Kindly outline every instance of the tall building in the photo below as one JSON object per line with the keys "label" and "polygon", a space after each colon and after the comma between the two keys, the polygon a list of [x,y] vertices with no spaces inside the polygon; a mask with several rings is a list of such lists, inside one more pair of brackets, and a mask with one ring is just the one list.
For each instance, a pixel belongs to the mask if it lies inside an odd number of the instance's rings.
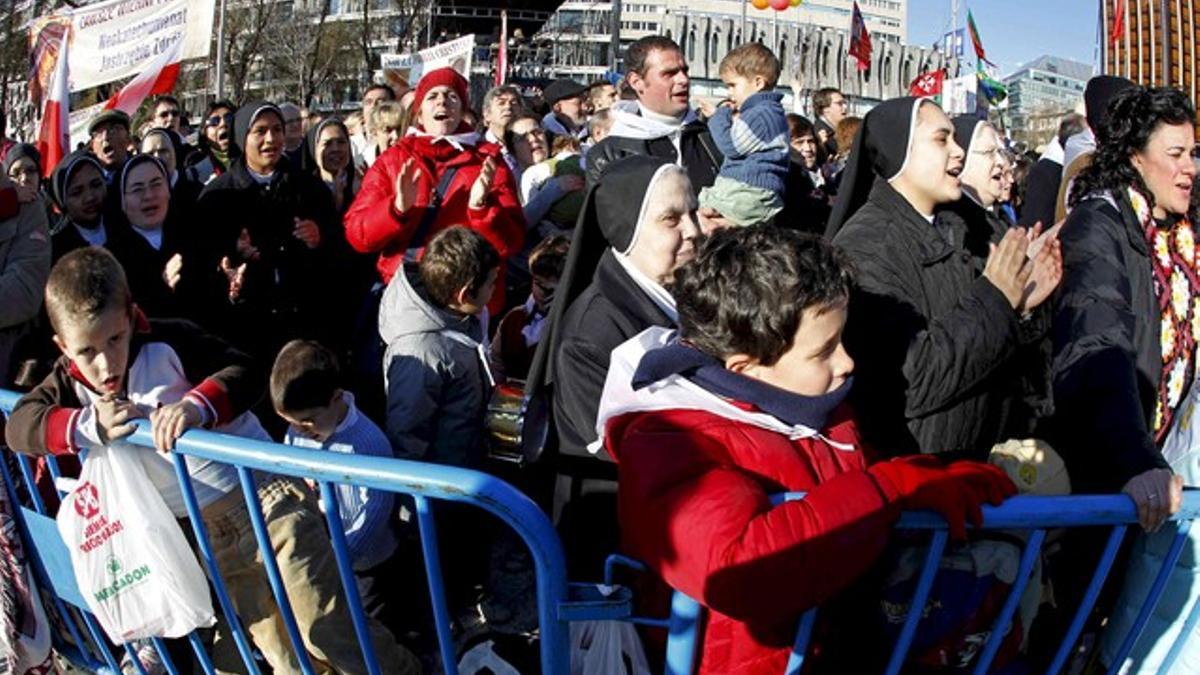
{"label": "tall building", "polygon": [[1200,3],[1192,0],[1100,0],[1101,18],[1105,27],[1102,62],[1105,73],[1126,77],[1140,84],[1179,87],[1195,101],[1197,96],[1197,26],[1200,22]]}
{"label": "tall building", "polygon": [[1062,117],[1076,108],[1081,101],[1086,83],[1093,73],[1092,65],[1053,56],[1045,55],[1019,67],[1014,73],[1002,79],[1008,91],[1008,104],[1007,111],[1010,124],[1009,132],[1015,140],[1024,142],[1032,149],[1045,143],[1055,134]]}

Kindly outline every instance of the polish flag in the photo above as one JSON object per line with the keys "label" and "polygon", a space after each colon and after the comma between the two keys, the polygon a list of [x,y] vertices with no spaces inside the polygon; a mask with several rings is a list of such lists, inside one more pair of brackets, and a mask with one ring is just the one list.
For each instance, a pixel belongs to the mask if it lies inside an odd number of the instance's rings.
{"label": "polish flag", "polygon": [[132,117],[144,100],[149,96],[168,93],[173,90],[179,73],[183,42],[181,34],[180,37],[146,66],[142,72],[131,80],[106,102],[105,109],[115,109],[124,112]]}
{"label": "polish flag", "polygon": [[37,144],[37,149],[41,155],[44,176],[48,177],[55,167],[69,153],[69,88],[68,47],[70,31],[65,30],[61,39],[54,70],[48,88],[48,93],[43,110]]}

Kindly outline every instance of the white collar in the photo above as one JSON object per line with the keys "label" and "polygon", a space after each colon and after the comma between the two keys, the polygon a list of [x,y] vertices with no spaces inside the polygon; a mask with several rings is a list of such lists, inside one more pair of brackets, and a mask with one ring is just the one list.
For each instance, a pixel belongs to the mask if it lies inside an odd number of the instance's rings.
{"label": "white collar", "polygon": [[429,138],[433,139],[433,143],[441,142],[443,141],[450,144],[457,150],[462,151],[468,146],[472,147],[478,144],[480,137],[479,132],[471,131],[466,133],[437,136],[423,131],[414,126],[409,129],[406,135]]}
{"label": "white collar", "polygon": [[668,291],[658,283],[651,279],[635,266],[627,255],[619,253],[614,250],[614,257],[634,282],[673,323],[678,323],[678,313],[674,299]]}

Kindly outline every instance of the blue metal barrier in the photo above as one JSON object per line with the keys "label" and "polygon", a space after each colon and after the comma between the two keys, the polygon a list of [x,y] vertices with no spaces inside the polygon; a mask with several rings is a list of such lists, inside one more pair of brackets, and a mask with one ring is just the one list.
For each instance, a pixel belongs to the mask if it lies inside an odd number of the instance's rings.
{"label": "blue metal barrier", "polygon": [[[222,612],[248,670],[257,673],[251,647],[225,590],[183,458],[187,456],[238,466],[259,547],[268,561],[273,559],[250,473],[256,471],[314,480],[321,484],[327,507],[337,503],[327,496],[332,484],[348,484],[414,496],[418,501],[418,518],[426,554],[428,583],[437,613],[435,624],[445,673],[457,672],[436,549],[436,526],[431,515],[433,500],[465,503],[487,511],[517,533],[530,551],[536,572],[537,608],[542,670],[546,673],[568,673],[568,619],[574,603],[569,593],[561,544],[548,518],[530,499],[505,482],[482,472],[388,458],[327,453],[192,429],[176,445],[175,466],[201,558],[209,574]],[[16,456],[24,484],[30,488],[32,508],[22,506],[18,518],[22,533],[29,542],[38,583],[52,589],[60,582],[75,586],[64,545],[58,540],[59,557],[50,561],[42,552],[56,550],[52,541],[57,532],[34,486],[34,473],[28,457]],[[60,639],[60,652],[78,659],[81,667],[100,672],[120,672],[116,659],[77,592],[55,595],[64,620],[77,614],[88,628],[89,640],[76,630],[71,631],[71,645]],[[341,575],[355,629],[372,673],[380,672],[365,630],[366,622],[348,566],[344,532],[335,511],[327,518]],[[585,598],[578,611],[605,618],[619,618],[628,614],[629,593],[607,598]],[[140,446],[153,447],[148,421],[140,420],[136,431],[125,440]],[[214,667],[198,639],[191,639],[198,660],[207,673]],[[0,390],[0,410],[10,412],[20,398],[17,394]],[[286,606],[286,595],[278,578],[271,578],[272,588],[281,607]],[[5,485],[18,505],[15,480],[3,466]],[[285,612],[294,643],[298,641],[291,612]],[[48,523],[49,527],[29,528],[31,522]],[[302,644],[297,654],[306,665]],[[277,576],[268,565],[268,576]]]}
{"label": "blue metal barrier", "polygon": [[[335,484],[346,484],[410,495],[415,501],[440,657],[446,673],[456,673],[433,514],[437,500],[464,503],[487,511],[517,533],[531,553],[535,570],[542,673],[569,673],[569,623],[587,620],[622,620],[669,629],[667,672],[680,675],[693,672],[703,632],[703,606],[678,592],[668,619],[632,617],[630,590],[617,586],[612,574],[617,563],[645,571],[637,561],[616,558],[606,571],[605,585],[567,583],[562,547],[548,518],[533,502],[504,481],[480,472],[388,458],[328,453],[192,430],[179,439],[174,460],[201,561],[212,580],[219,607],[249,673],[258,673],[252,647],[225,589],[184,460],[184,455],[236,466],[260,551],[272,552],[252,475],[254,471],[315,480],[323,494],[333,550],[355,633],[370,673],[380,672],[357,591],[333,490]],[[1113,565],[1128,526],[1137,523],[1133,503],[1124,495],[1057,497],[1017,497],[996,508],[984,507],[984,529],[1030,530],[1015,581],[977,661],[975,673],[987,672],[1013,617],[1049,528],[1109,527],[1108,542],[1048,672],[1057,673],[1064,667]],[[17,515],[21,532],[30,546],[36,581],[53,595],[53,607],[67,633],[55,635],[55,649],[81,667],[98,672],[119,672],[118,661],[76,588],[67,550],[35,489],[30,459],[16,458],[22,484],[30,488],[28,506],[22,505]],[[931,531],[930,544],[900,636],[890,656],[887,673],[898,673],[908,654],[946,544],[946,522],[932,513],[907,513],[901,519],[898,529]],[[1129,634],[1123,638],[1118,667],[1135,643],[1158,599],[1187,535],[1190,522],[1200,516],[1200,493],[1188,492],[1182,510],[1173,518],[1177,531],[1173,547]],[[787,673],[800,671],[818,611],[812,608],[802,617]],[[192,634],[187,641],[203,671],[211,674],[215,669],[199,635]],[[1184,631],[1159,672],[1167,673],[1183,639],[1200,620],[1200,605],[1190,609]],[[284,612],[289,634],[305,672],[311,668],[290,611]],[[265,566],[279,607],[287,608],[287,595],[276,569]],[[149,425],[142,421],[128,441],[151,448]],[[17,502],[17,482],[5,462],[0,462],[5,487]],[[10,411],[19,397],[0,389],[0,411]],[[161,640],[151,640],[170,672],[177,672]],[[132,656],[135,645],[120,646]],[[51,473],[59,472],[51,457]]]}

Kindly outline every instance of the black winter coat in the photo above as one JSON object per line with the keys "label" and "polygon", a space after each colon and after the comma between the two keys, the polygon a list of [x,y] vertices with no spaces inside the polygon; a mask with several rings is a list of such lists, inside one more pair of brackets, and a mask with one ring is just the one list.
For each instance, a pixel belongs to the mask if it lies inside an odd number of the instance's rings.
{"label": "black winter coat", "polygon": [[[250,174],[243,160],[237,160],[230,169],[205,186],[197,203],[199,229],[212,228],[214,265],[227,255],[234,266],[247,261],[243,287],[230,316],[230,338],[240,346],[260,357],[262,349],[271,350],[293,337],[329,338],[334,330],[346,331],[344,326],[332,326],[330,311],[336,302],[355,303],[359,300],[340,297],[344,276],[336,267],[348,246],[327,189],[318,178],[292,169],[282,160],[270,182],[260,185]],[[296,218],[314,220],[321,231],[321,244],[313,250],[293,235]],[[257,249],[258,259],[244,260],[238,250],[238,240],[243,228],[249,235],[251,245]]]}
{"label": "black winter coat", "polygon": [[[1050,303],[1046,302],[1019,324],[1019,348],[1013,358],[1007,384],[1012,396],[1004,398],[1003,407],[1004,424],[1000,440],[1011,438],[1026,438],[1037,435],[1038,425],[1052,411],[1050,375],[1050,342],[1049,335],[1052,313]],[[963,246],[972,255],[977,275],[982,275],[990,253],[989,244],[999,243],[1010,226],[995,210],[984,208],[965,194],[958,201],[938,209],[938,218],[951,227],[960,227],[952,224],[955,219],[959,220],[964,233]]]}
{"label": "black winter coat", "polygon": [[[676,152],[675,147],[669,137],[645,139],[611,136],[605,138],[588,152],[586,176],[588,186],[597,183],[604,168],[611,162],[629,155],[645,155],[662,158],[672,162],[681,163],[687,172],[694,191],[698,194],[701,188],[711,186],[714,182],[724,158],[711,137],[706,124],[696,121],[683,126],[680,139],[680,153]],[[682,153],[682,162],[678,159]]]}
{"label": "black winter coat", "polygon": [[856,362],[856,383],[851,396],[865,441],[887,455],[950,452],[981,459],[1000,438],[1009,389],[1007,367],[1019,343],[1020,329],[1017,315],[1002,292],[978,273],[976,256],[964,246],[966,230],[960,219],[942,217],[932,225],[885,182],[877,180],[865,205],[844,226],[833,241],[850,256],[856,271],[856,285],[852,292],[844,344]]}
{"label": "black winter coat", "polygon": [[599,404],[613,349],[651,326],[670,327],[675,324],[632,280],[609,251],[601,258],[592,282],[571,305],[562,317],[562,343],[557,358],[553,400],[553,414],[558,433],[560,454],[578,457],[594,457],[612,461],[604,450],[593,456],[585,447],[597,438],[595,428]]}
{"label": "black winter coat", "polygon": [[1116,492],[1131,478],[1150,469],[1168,467],[1151,434],[1161,370],[1160,316],[1153,286],[1151,254],[1129,200],[1122,194],[1118,200],[1096,197],[1085,200],[1073,209],[1061,232],[1065,276],[1056,300],[1053,327],[1053,374],[1055,415],[1049,428],[1051,444],[1063,455],[1076,491]]}
{"label": "black winter coat", "polygon": [[1062,179],[1063,167],[1061,163],[1042,158],[1034,165],[1027,177],[1025,195],[1018,224],[1028,228],[1039,222],[1047,229],[1054,225],[1058,194]]}
{"label": "black winter coat", "polygon": [[[211,261],[194,237],[192,223],[173,209],[164,223],[161,246],[157,250],[127,222],[122,224],[119,236],[113,238],[107,246],[123,267],[135,302],[150,318],[187,318],[203,326],[210,326],[216,320],[213,315],[223,299],[218,274]],[[169,260],[176,254],[180,254],[183,264],[179,279],[173,291],[164,280],[164,270]]]}

